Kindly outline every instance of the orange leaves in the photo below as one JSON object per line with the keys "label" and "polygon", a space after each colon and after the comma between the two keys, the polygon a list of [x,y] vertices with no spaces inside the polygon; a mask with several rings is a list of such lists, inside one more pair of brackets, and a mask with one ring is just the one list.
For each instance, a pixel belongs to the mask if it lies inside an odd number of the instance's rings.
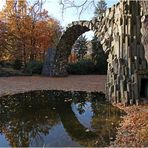
{"label": "orange leaves", "polygon": [[127,114],[124,118],[123,123],[122,121],[121,126],[118,130],[117,138],[115,142],[114,141],[114,146],[123,147],[143,147],[148,146],[148,142],[147,144],[148,138],[148,105],[142,105],[140,106],[134,106],[122,108],[127,112]]}
{"label": "orange leaves", "polygon": [[[40,46],[41,49],[39,50],[47,50],[49,48],[53,48],[54,44],[54,40],[56,32],[57,31],[56,28],[58,29],[58,24],[59,26],[58,22],[57,22],[53,19],[52,18],[48,18],[48,20],[42,20],[37,22],[35,27],[35,31],[37,42]],[[50,22],[50,26],[49,24]]]}
{"label": "orange leaves", "polygon": [[61,28],[57,20],[54,19],[48,15],[48,10],[47,12],[44,8],[42,11],[42,5],[41,1],[36,2],[30,6],[29,4],[28,6],[26,0],[21,1],[17,0],[15,0],[15,3],[13,0],[9,3],[11,4],[7,3],[4,10],[0,12],[0,20],[3,20],[7,29],[9,36],[6,37],[7,42],[11,42],[11,47],[8,47],[14,50],[14,51],[10,53],[16,58],[22,58],[22,60],[26,60],[23,62],[25,63],[30,60],[43,60],[44,55],[46,51],[47,51],[49,47],[52,48],[55,46],[55,41],[57,41],[61,33]]}
{"label": "orange leaves", "polygon": [[75,53],[71,53],[69,57],[68,58],[68,62],[71,63],[76,63],[78,61],[77,56]]}

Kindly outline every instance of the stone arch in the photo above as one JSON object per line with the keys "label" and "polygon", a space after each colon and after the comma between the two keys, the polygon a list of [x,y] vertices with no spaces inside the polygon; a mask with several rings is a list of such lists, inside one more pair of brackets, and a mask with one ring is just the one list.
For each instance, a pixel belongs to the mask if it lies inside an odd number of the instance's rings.
{"label": "stone arch", "polygon": [[[141,19],[143,15],[143,11],[139,1],[121,0],[120,2],[108,9],[103,15],[103,16],[90,21],[86,21],[74,22],[68,27],[66,31],[61,38],[60,42],[57,46],[57,50],[55,58],[55,65],[53,69],[54,76],[66,76],[67,74],[66,70],[68,49],[74,42],[78,36],[87,31],[92,30],[100,39],[104,52],[108,54],[108,60],[107,58],[108,65],[107,76],[106,91],[106,95],[109,100],[115,103],[121,102],[124,104],[133,104],[138,103],[143,99],[140,95],[142,80],[143,78],[147,83],[143,85],[145,85],[145,91],[143,95],[148,99],[147,89],[148,89],[148,57],[146,60],[145,54],[147,58],[147,44],[143,44],[141,41],[142,37],[145,38],[145,34],[143,34],[143,30],[147,32],[146,28],[147,20],[142,25]],[[145,14],[147,17],[147,8]],[[147,40],[147,33],[146,38]]]}
{"label": "stone arch", "polygon": [[61,38],[57,46],[56,51],[55,60],[54,75],[57,76],[66,76],[67,74],[66,68],[68,61],[68,57],[71,51],[71,48],[72,46],[75,42],[79,36],[86,32],[91,30],[94,31],[95,31],[95,23],[94,25],[93,21],[76,21],[69,25],[64,33]]}

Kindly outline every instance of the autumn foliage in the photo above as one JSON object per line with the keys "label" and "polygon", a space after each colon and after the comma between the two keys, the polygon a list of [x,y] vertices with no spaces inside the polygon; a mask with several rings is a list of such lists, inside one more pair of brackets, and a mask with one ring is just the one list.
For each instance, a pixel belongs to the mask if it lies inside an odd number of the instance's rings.
{"label": "autumn foliage", "polygon": [[0,12],[0,61],[3,60],[12,60],[12,61],[17,59],[21,60],[24,65],[28,62],[35,60],[43,61],[44,57],[45,54],[48,49],[48,48],[52,48],[56,45],[58,40],[61,35],[61,28],[58,21],[48,15],[48,11],[42,9],[42,5],[43,5],[42,1],[39,0],[31,4],[25,0],[6,0],[6,4]]}

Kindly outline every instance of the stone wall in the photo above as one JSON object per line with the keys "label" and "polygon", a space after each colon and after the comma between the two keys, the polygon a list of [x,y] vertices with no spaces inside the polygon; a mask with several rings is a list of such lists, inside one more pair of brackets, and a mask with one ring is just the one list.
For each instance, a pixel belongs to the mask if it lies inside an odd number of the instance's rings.
{"label": "stone wall", "polygon": [[140,33],[141,25],[141,18],[142,14],[140,4],[139,6],[139,1],[132,1],[126,0],[128,1],[122,1],[111,8],[107,10],[103,17],[104,18],[100,18],[101,22],[100,28],[98,31],[98,37],[101,37],[101,43],[103,44],[103,48],[106,53],[108,53],[108,71],[107,76],[106,93],[108,98],[112,101],[116,103],[121,102],[125,104],[132,104],[138,102],[140,97],[140,88],[138,84],[140,83],[140,78],[139,80],[137,72],[142,71],[147,69],[147,62],[145,58],[144,46],[141,42],[141,31]]}
{"label": "stone wall", "polygon": [[68,56],[70,53],[71,48],[77,38],[83,33],[92,29],[100,40],[103,47],[104,52],[108,55],[108,61],[107,59],[108,65],[107,78],[106,89],[106,97],[111,101],[116,103],[121,102],[125,104],[131,104],[138,103],[140,99],[141,80],[144,76],[144,78],[148,78],[148,70],[146,56],[147,58],[147,44],[143,44],[146,42],[140,42],[143,34],[143,41],[148,40],[144,36],[148,34],[144,34],[145,30],[147,31],[147,20],[147,16],[141,24],[141,19],[143,16],[143,11],[140,1],[121,0],[121,1],[112,7],[107,10],[102,17],[96,18],[90,21],[84,21],[74,22],[68,26],[67,30],[63,35],[57,47],[57,52],[55,58],[56,59],[55,64],[55,75],[62,76],[67,74],[66,69]]}

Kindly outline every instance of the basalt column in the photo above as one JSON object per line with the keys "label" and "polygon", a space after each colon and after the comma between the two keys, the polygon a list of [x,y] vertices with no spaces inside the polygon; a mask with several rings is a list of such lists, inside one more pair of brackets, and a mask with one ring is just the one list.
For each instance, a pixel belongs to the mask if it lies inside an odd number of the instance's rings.
{"label": "basalt column", "polygon": [[[144,69],[147,69],[147,63],[145,58],[143,45],[141,43],[141,31],[140,33],[141,25],[141,8],[139,2],[140,1],[136,1],[124,0],[126,1],[122,1],[114,7],[114,12],[113,35],[113,39],[111,43],[111,47],[109,51],[107,81],[106,88],[106,92],[107,96],[111,101],[116,103],[120,102],[124,104],[131,104],[138,103],[140,98],[139,91],[139,81],[138,77],[137,72]],[[110,23],[112,22],[111,20]]]}
{"label": "basalt column", "polygon": [[141,8],[142,18],[141,19],[142,25],[141,29],[142,37],[142,42],[144,46],[145,50],[145,55],[147,62],[148,60],[148,1],[142,1],[140,2]]}

